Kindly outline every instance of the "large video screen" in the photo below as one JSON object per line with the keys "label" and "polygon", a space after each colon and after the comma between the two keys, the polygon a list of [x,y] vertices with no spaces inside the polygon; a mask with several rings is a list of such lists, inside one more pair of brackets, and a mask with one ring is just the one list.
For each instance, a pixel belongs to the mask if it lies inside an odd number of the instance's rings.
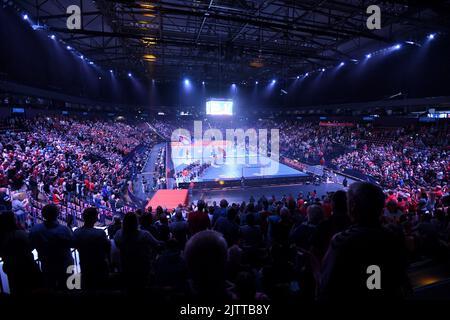
{"label": "large video screen", "polygon": [[233,115],[233,101],[231,100],[219,99],[211,99],[206,102],[206,114],[209,115]]}

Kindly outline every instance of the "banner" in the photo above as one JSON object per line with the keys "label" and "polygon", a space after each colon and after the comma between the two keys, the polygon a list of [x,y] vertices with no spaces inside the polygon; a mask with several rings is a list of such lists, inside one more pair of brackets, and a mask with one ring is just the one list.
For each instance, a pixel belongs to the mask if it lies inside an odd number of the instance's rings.
{"label": "banner", "polygon": [[355,126],[355,124],[350,122],[326,122],[323,121],[319,122],[320,127],[321,126],[332,127],[351,127]]}

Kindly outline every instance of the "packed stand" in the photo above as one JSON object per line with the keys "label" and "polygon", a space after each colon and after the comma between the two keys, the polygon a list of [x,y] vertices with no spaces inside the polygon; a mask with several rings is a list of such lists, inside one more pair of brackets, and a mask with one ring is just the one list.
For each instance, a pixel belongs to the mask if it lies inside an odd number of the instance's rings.
{"label": "packed stand", "polygon": [[[31,211],[29,204],[39,208],[49,202],[59,205],[63,204],[78,209],[91,205],[114,212],[119,206],[123,207],[123,197],[134,175],[141,171],[147,153],[143,151],[154,143],[155,139],[150,133],[124,123],[108,121],[79,120],[68,118],[47,118],[35,118],[26,122],[26,130],[19,132],[8,132],[0,136],[0,187],[8,188],[11,193],[23,198],[24,194],[29,195],[17,211]],[[77,213],[73,209],[73,219]],[[137,152],[138,147],[142,147],[141,151]]]}
{"label": "packed stand", "polygon": [[[67,292],[66,269],[75,263],[71,248],[78,249],[81,269],[81,291],[86,292],[127,294],[151,297],[153,302],[164,301],[187,301],[212,302],[235,301],[255,302],[268,301],[331,301],[343,299],[378,299],[388,301],[404,299],[413,295],[407,271],[409,264],[425,257],[438,261],[449,261],[449,192],[445,190],[438,194],[421,193],[421,204],[415,205],[397,193],[384,194],[380,188],[372,184],[359,182],[351,185],[347,191],[339,191],[319,197],[315,191],[296,196],[250,198],[248,203],[228,203],[225,199],[208,204],[201,200],[186,207],[180,206],[173,210],[166,210],[159,206],[156,210],[129,212],[122,218],[116,216],[106,230],[96,228],[99,213],[95,207],[83,210],[84,225],[74,231],[57,223],[58,207],[49,204],[41,210],[45,221],[26,231],[17,226],[14,214],[6,208],[0,216],[0,252],[10,283],[11,292],[18,295],[36,292],[43,287],[54,292]],[[368,264],[381,265],[383,272],[383,285],[380,290],[368,290],[366,285]],[[40,266],[33,260],[32,249],[37,249]]]}

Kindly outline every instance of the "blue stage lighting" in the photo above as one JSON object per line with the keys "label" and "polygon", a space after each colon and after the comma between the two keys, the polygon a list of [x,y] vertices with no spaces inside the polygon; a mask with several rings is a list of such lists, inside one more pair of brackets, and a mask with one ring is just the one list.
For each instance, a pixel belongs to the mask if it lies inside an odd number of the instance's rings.
{"label": "blue stage lighting", "polygon": [[309,72],[308,71],[305,75],[305,77],[308,77],[309,76]]}
{"label": "blue stage lighting", "polygon": [[202,85],[205,85],[205,81],[202,81]]}
{"label": "blue stage lighting", "polygon": [[113,70],[111,69],[108,71],[111,73],[113,73]]}
{"label": "blue stage lighting", "polygon": [[271,82],[271,84],[275,84],[276,82],[276,80],[274,78]]}
{"label": "blue stage lighting", "polygon": [[55,35],[53,34],[49,37],[53,40],[55,40]]}
{"label": "blue stage lighting", "polygon": [[345,62],[341,62],[340,65],[341,67],[345,65]]}
{"label": "blue stage lighting", "polygon": [[23,17],[24,20],[28,20],[29,18],[27,14],[24,14]]}
{"label": "blue stage lighting", "polygon": [[433,40],[435,38],[435,34],[430,34],[426,37],[430,40]]}
{"label": "blue stage lighting", "polygon": [[325,72],[325,68],[322,68],[321,71],[324,72]]}
{"label": "blue stage lighting", "polygon": [[257,81],[255,81],[255,83],[257,86],[259,82]]}
{"label": "blue stage lighting", "polygon": [[368,53],[370,54],[366,54],[366,58],[369,59],[372,57],[372,54]]}
{"label": "blue stage lighting", "polygon": [[130,73],[128,73],[128,77],[132,77],[132,74]]}
{"label": "blue stage lighting", "polygon": [[296,79],[299,79],[300,77],[301,76],[297,76]]}
{"label": "blue stage lighting", "polygon": [[67,46],[67,48],[66,46],[67,50],[71,50],[72,49],[71,46]]}
{"label": "blue stage lighting", "polygon": [[190,84],[190,83],[189,79],[186,79],[185,78],[184,83],[186,86]]}
{"label": "blue stage lighting", "polygon": [[398,44],[394,46],[394,50],[395,48],[396,50],[401,49],[401,44]]}

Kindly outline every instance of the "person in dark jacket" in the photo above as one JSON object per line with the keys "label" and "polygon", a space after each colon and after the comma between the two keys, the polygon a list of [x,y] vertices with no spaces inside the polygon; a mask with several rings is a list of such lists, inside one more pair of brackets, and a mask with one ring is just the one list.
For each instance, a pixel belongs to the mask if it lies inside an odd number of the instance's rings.
{"label": "person in dark jacket", "polygon": [[106,234],[104,230],[95,228],[94,226],[98,219],[98,212],[96,208],[92,207],[84,210],[82,214],[84,222],[84,225],[74,231],[74,247],[78,250],[80,258],[81,276],[81,280],[82,288],[87,290],[104,288],[106,284],[108,276],[108,262],[110,250],[110,242],[107,238]]}
{"label": "person in dark jacket", "polygon": [[25,231],[18,228],[14,213],[10,211],[0,213],[0,256],[3,261],[3,270],[8,277],[9,288],[12,295],[18,295],[31,294],[33,290],[42,285],[41,281],[42,277],[37,264],[34,260],[32,252],[32,247],[28,235]]}
{"label": "person in dark jacket", "polygon": [[67,289],[66,281],[69,275],[69,267],[73,265],[73,260],[71,250],[73,246],[73,237],[72,230],[60,224],[57,219],[60,211],[56,205],[50,204],[43,207],[42,211],[42,215],[44,219],[44,223],[36,225],[30,230],[30,239],[33,248],[36,248],[41,263],[41,267],[46,285],[49,289],[59,289],[63,290]]}
{"label": "person in dark jacket", "polygon": [[407,255],[403,239],[396,234],[382,227],[380,217],[383,212],[385,197],[382,190],[378,186],[364,182],[357,182],[350,185],[348,192],[348,211],[353,224],[350,228],[335,235],[323,260],[323,268],[320,273],[319,300],[368,300],[373,301],[377,300],[390,301],[403,298],[407,284],[406,270],[407,266]]}

